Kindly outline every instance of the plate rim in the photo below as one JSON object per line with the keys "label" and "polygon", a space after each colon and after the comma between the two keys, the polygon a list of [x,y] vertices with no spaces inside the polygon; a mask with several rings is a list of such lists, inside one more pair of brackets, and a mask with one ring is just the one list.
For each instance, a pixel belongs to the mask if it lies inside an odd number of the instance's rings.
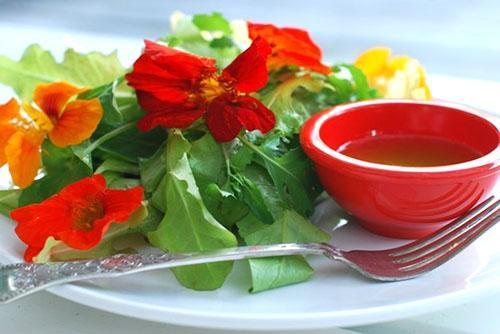
{"label": "plate rim", "polygon": [[231,330],[308,330],[369,325],[422,315],[461,304],[491,293],[500,292],[500,285],[492,280],[436,296],[406,302],[360,309],[303,314],[292,313],[275,315],[234,313],[230,314],[217,312],[181,310],[169,307],[160,307],[143,303],[132,302],[100,293],[79,285],[72,283],[48,289],[47,291],[57,296],[89,307],[133,318],[162,323],[192,327]]}

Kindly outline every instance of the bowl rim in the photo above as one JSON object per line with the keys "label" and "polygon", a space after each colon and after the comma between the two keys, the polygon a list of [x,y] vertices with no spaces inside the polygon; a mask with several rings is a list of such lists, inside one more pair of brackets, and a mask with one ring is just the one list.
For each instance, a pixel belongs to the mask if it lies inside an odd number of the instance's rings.
{"label": "bowl rim", "polygon": [[[305,151],[315,163],[322,164],[317,158],[318,154],[308,154],[315,150],[323,158],[329,158],[334,159],[355,167],[376,171],[385,172],[414,173],[443,173],[463,171],[490,165],[498,165],[500,158],[500,139],[499,120],[495,116],[466,105],[448,101],[440,100],[422,100],[400,99],[376,99],[347,103],[335,106],[319,113],[308,120],[304,125],[301,131],[301,141]],[[330,147],[324,142],[320,135],[320,130],[324,123],[331,118],[355,108],[359,107],[375,105],[386,105],[389,104],[407,104],[446,107],[477,116],[490,124],[496,129],[499,139],[496,148],[487,154],[476,159],[457,164],[428,167],[415,167],[391,165],[370,162],[350,157],[341,153]]]}

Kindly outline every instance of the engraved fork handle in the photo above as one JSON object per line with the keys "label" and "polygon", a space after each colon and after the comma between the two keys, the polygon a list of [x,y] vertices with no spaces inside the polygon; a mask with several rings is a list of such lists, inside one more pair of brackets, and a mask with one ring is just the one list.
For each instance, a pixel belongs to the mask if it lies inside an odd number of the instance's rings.
{"label": "engraved fork handle", "polygon": [[325,244],[301,244],[291,243],[285,244],[250,246],[231,248],[212,251],[186,254],[179,253],[151,254],[121,254],[104,258],[80,261],[45,263],[47,264],[27,263],[12,264],[0,267],[0,303],[6,303],[52,286],[75,281],[102,278],[108,278],[151,270],[199,264],[265,257],[292,255],[321,254],[336,252],[341,256],[341,252],[334,249],[330,246]]}

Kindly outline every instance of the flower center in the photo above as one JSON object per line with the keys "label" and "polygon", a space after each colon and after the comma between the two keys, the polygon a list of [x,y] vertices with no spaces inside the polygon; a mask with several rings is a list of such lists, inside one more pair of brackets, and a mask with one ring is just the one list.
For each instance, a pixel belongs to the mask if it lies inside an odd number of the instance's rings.
{"label": "flower center", "polygon": [[104,217],[104,208],[100,200],[95,199],[95,200],[88,202],[86,201],[84,206],[75,205],[73,212],[73,225],[74,229],[82,231],[88,231],[92,230],[94,222],[99,219]]}
{"label": "flower center", "polygon": [[214,99],[219,96],[228,92],[231,90],[228,84],[219,80],[217,76],[211,75],[201,80],[200,85],[200,93],[201,97],[205,103],[210,103]]}

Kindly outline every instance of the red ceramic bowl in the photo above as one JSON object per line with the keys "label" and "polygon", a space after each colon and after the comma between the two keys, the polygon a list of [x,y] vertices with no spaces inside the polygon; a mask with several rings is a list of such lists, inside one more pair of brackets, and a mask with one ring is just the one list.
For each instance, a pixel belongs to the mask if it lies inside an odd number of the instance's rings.
{"label": "red ceramic bowl", "polygon": [[[301,132],[301,143],[305,152],[313,161],[323,186],[340,205],[359,219],[365,228],[378,234],[398,238],[418,238],[432,233],[451,220],[460,216],[470,209],[479,201],[492,193],[500,171],[500,133],[496,121],[487,120],[485,116],[468,107],[439,101],[389,100],[372,100],[341,105],[317,114],[306,122]],[[482,154],[480,158],[458,164],[434,167],[404,167],[367,162],[349,157],[338,152],[338,148],[350,141],[378,134],[403,134],[436,136],[468,145]]]}

